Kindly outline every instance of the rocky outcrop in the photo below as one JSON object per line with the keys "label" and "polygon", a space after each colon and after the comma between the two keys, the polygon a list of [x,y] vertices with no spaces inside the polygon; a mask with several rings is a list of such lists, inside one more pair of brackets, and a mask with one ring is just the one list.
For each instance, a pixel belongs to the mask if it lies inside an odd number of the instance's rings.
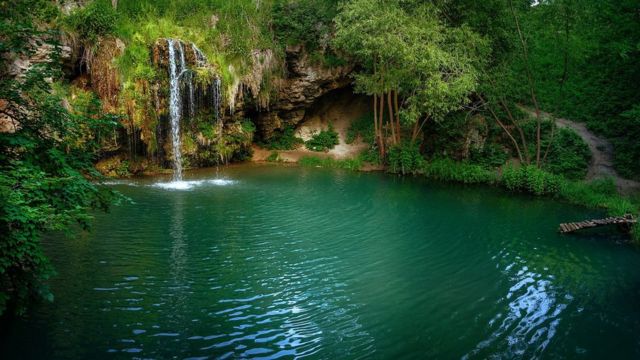
{"label": "rocky outcrop", "polygon": [[[45,37],[35,37],[29,40],[28,45],[29,51],[22,52],[18,53],[14,52],[5,52],[2,55],[9,65],[0,76],[14,79],[18,81],[24,81],[29,70],[39,64],[50,63],[56,59],[62,59],[62,62],[71,57],[72,49],[67,46],[55,46]],[[0,132],[16,132],[20,127],[20,114],[25,114],[29,110],[10,102],[6,99],[0,99]],[[44,79],[48,81],[52,81],[52,79]]]}
{"label": "rocky outcrop", "polygon": [[282,79],[274,80],[274,86],[276,93],[269,104],[268,108],[259,109],[256,118],[256,124],[262,137],[268,139],[273,135],[274,131],[282,129],[288,126],[295,126],[303,120],[307,109],[319,98],[331,91],[348,86],[352,81],[349,75],[353,69],[352,65],[330,68],[314,63],[301,46],[287,47],[285,60],[286,66],[286,76]]}
{"label": "rocky outcrop", "polygon": [[101,40],[95,52],[88,61],[88,68],[91,82],[91,86],[95,93],[101,98],[103,106],[106,111],[115,111],[118,106],[118,97],[121,87],[120,77],[118,71],[114,65],[114,60],[121,55],[125,49],[125,45],[120,39],[114,38],[108,38]]}
{"label": "rocky outcrop", "polygon": [[[287,47],[284,59],[276,57],[270,49],[254,50],[251,55],[252,69],[244,76],[236,76],[232,66],[227,71],[234,82],[230,84],[221,84],[222,73],[216,65],[209,62],[195,44],[175,39],[174,53],[184,57],[184,68],[180,78],[180,94],[182,100],[181,147],[186,166],[207,166],[249,156],[254,132],[257,128],[261,138],[268,139],[274,132],[302,122],[308,109],[327,93],[350,85],[352,66],[328,67],[313,61],[302,47]],[[125,114],[123,121],[124,129],[119,141],[124,158],[146,158],[149,164],[166,168],[171,166],[172,150],[169,127],[169,39],[158,39],[149,50],[149,61],[159,72],[155,80],[140,80],[124,89],[113,60],[125,52],[125,46],[118,38],[102,39],[86,63],[87,75],[75,75],[79,86],[88,86],[101,98],[105,110]],[[112,174],[122,164],[111,161],[101,165],[106,173]]]}

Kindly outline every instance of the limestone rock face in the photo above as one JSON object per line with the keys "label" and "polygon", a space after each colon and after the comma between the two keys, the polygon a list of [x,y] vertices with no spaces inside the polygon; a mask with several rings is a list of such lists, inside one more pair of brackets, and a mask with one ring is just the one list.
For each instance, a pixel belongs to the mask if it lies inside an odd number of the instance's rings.
{"label": "limestone rock face", "polygon": [[[53,55],[57,53],[63,62],[71,57],[72,49],[68,46],[63,46],[57,47],[48,42],[46,38],[42,37],[35,37],[29,40],[28,45],[31,51],[27,53],[8,53],[2,54],[9,65],[6,71],[0,75],[15,79],[22,82],[31,68],[36,65],[46,63],[50,63],[55,60]],[[0,99],[0,132],[14,132],[20,128],[19,115],[29,111],[25,108],[19,108],[5,99]],[[46,81],[53,81],[49,77]]]}
{"label": "limestone rock face", "polygon": [[114,59],[121,55],[125,49],[125,45],[120,39],[114,38],[101,39],[97,49],[90,62],[89,68],[89,72],[92,88],[102,100],[105,110],[110,111],[117,109],[118,97],[121,87],[120,79],[118,71],[113,63]]}
{"label": "limestone rock face", "polygon": [[277,93],[274,99],[270,102],[268,109],[260,110],[257,116],[256,124],[263,138],[270,138],[276,130],[280,130],[287,126],[295,126],[304,118],[306,111],[317,99],[331,91],[348,86],[352,82],[349,76],[354,66],[345,66],[330,68],[313,63],[301,46],[286,48],[286,77],[276,82]]}
{"label": "limestone rock face", "polygon": [[32,66],[42,63],[48,63],[52,61],[52,56],[57,49],[63,62],[71,56],[72,49],[68,46],[62,46],[58,49],[41,38],[34,38],[29,41],[29,43],[32,53],[27,56],[23,54],[13,58],[9,67],[7,75],[18,78],[22,78]]}

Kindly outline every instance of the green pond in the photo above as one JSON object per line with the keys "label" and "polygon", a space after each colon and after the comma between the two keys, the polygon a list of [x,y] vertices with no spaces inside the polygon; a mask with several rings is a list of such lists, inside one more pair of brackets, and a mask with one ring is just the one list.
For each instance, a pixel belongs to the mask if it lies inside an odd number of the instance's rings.
{"label": "green pond", "polygon": [[159,178],[124,181],[110,185],[132,199],[132,203],[113,208],[109,214],[98,214],[92,232],[78,234],[70,239],[52,236],[44,244],[59,274],[50,282],[56,301],[36,305],[27,318],[2,324],[2,359],[223,358],[382,358],[386,359],[459,358],[640,358],[640,253],[625,244],[613,229],[566,237],[555,232],[559,223],[603,214],[556,201],[511,194],[487,187],[446,185],[421,179],[310,168],[245,165],[190,173],[182,186],[168,186]]}

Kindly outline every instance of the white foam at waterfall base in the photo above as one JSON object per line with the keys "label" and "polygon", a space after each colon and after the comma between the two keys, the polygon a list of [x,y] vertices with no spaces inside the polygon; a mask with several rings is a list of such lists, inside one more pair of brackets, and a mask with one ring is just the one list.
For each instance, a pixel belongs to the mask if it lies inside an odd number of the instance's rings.
{"label": "white foam at waterfall base", "polygon": [[226,186],[235,184],[237,182],[235,180],[223,179],[211,179],[207,180],[202,180],[180,181],[176,181],[156,183],[150,186],[167,190],[189,190],[199,186],[213,185],[216,186]]}

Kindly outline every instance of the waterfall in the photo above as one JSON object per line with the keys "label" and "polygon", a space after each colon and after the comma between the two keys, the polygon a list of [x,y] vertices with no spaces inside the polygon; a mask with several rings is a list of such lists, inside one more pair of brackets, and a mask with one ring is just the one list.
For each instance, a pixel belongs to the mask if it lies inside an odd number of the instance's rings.
{"label": "waterfall", "polygon": [[[167,39],[170,85],[169,110],[173,151],[174,181],[182,181],[182,162],[180,125],[183,117],[189,119],[195,118],[197,111],[204,106],[209,109],[213,106],[213,115],[219,130],[219,139],[222,138],[223,125],[221,109],[222,103],[221,78],[217,76],[211,84],[204,85],[194,82],[196,74],[188,68],[185,58],[185,51],[182,41],[173,39]],[[196,67],[207,67],[207,58],[195,45],[191,44]],[[206,99],[203,104],[202,97]]]}
{"label": "waterfall", "polygon": [[195,100],[194,96],[193,75],[194,77],[193,72],[189,72],[187,77],[188,83],[189,106],[189,116],[192,120],[193,119],[195,115]]}
{"label": "waterfall", "polygon": [[181,150],[180,127],[180,123],[182,112],[182,99],[180,91],[180,83],[179,78],[185,68],[184,55],[181,43],[178,42],[179,59],[180,63],[176,65],[176,50],[174,46],[174,40],[168,39],[169,62],[170,88],[170,116],[172,140],[174,163],[174,172],[173,181],[182,181],[182,159]]}
{"label": "waterfall", "polygon": [[217,120],[220,125],[221,122],[220,110],[221,102],[221,81],[219,77],[217,77],[214,82],[214,88],[213,103],[215,119]]}
{"label": "waterfall", "polygon": [[192,42],[192,49],[194,53],[197,67],[202,67],[206,65],[207,61],[207,59],[203,52],[194,44]]}

